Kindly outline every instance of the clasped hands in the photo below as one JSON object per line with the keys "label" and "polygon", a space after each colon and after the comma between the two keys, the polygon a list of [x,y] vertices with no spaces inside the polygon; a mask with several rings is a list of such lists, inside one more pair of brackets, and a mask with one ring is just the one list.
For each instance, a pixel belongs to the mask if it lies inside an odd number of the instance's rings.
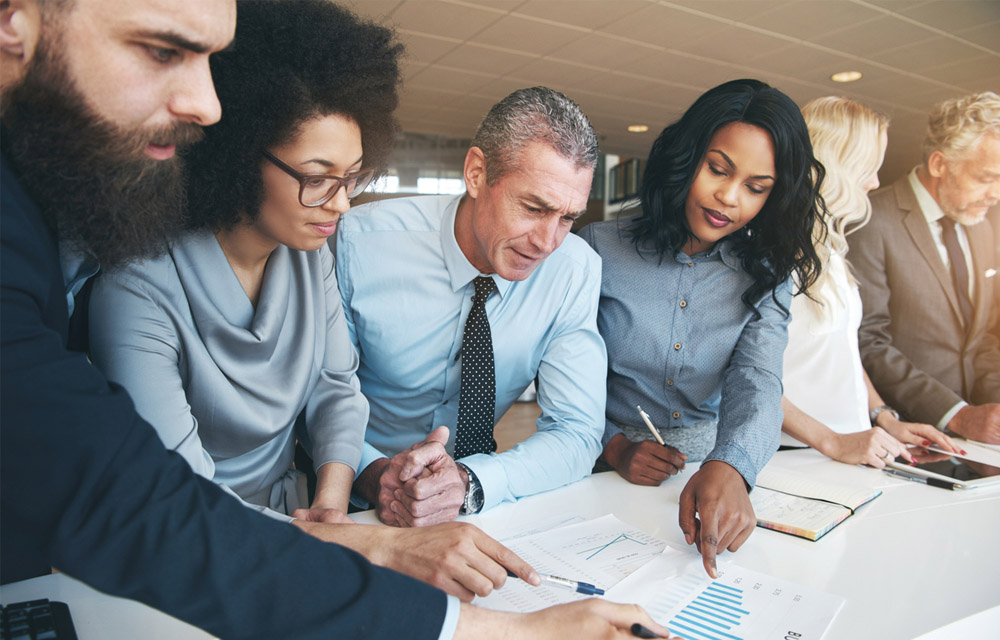
{"label": "clasped hands", "polygon": [[403,527],[422,527],[451,521],[456,518],[463,503],[468,483],[468,476],[445,450],[449,434],[448,428],[443,426],[437,428],[422,441],[388,459],[377,460],[363,472],[360,485],[368,488],[365,497],[375,504],[378,519],[387,525]]}

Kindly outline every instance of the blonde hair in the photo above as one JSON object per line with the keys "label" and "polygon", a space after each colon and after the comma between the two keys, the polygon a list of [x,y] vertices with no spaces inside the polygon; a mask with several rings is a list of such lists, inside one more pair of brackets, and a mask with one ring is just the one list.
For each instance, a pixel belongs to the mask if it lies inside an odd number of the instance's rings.
{"label": "blonde hair", "polygon": [[987,134],[1000,135],[1000,97],[992,91],[988,91],[946,101],[936,106],[930,114],[925,139],[923,143],[923,156],[925,163],[933,152],[938,151],[942,152],[949,163],[963,159],[974,146]]}
{"label": "blonde hair", "polygon": [[[809,293],[825,310],[820,314],[828,317],[830,302],[845,305],[847,301],[831,294],[829,265],[831,253],[835,252],[844,258],[848,248],[846,236],[866,224],[871,217],[871,205],[863,186],[876,174],[882,161],[882,134],[888,130],[889,118],[856,101],[841,97],[821,97],[811,101],[801,110],[808,127],[814,155],[825,167],[826,175],[821,187],[821,194],[826,203],[829,215],[819,220],[813,234],[814,244],[823,266],[821,274]],[[848,279],[853,284],[857,283],[848,265]]]}

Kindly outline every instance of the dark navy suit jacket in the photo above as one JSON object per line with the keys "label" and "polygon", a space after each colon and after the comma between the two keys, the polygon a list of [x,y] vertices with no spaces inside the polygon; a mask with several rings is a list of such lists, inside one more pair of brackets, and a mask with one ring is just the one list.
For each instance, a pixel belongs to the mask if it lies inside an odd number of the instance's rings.
{"label": "dark navy suit jacket", "polygon": [[193,472],[181,457],[165,450],[153,429],[138,416],[125,390],[108,383],[84,355],[66,349],[69,320],[57,244],[5,157],[0,165],[0,343],[0,583],[46,574],[53,566],[109,594],[136,599],[225,638],[438,638],[447,603],[443,593],[415,580],[372,565],[353,551],[313,539],[293,527],[251,511]]}

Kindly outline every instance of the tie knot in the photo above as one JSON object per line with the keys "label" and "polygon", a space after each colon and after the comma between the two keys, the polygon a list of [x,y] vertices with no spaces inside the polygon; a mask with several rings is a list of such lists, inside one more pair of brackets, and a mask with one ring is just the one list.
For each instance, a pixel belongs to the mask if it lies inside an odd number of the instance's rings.
{"label": "tie knot", "polygon": [[940,223],[943,229],[950,232],[954,231],[956,223],[956,221],[947,216],[945,216],[940,219]]}
{"label": "tie knot", "polygon": [[474,279],[474,283],[477,301],[484,303],[496,288],[494,280],[490,277],[479,276]]}

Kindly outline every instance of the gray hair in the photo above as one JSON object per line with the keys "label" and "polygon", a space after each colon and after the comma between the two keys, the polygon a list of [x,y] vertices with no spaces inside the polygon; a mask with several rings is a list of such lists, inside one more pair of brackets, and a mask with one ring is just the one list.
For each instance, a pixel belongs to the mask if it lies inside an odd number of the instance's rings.
{"label": "gray hair", "polygon": [[524,147],[533,142],[540,141],[547,143],[560,154],[580,168],[594,169],[599,159],[597,136],[590,122],[577,104],[560,92],[544,87],[533,87],[515,91],[492,107],[479,126],[472,144],[481,149],[486,159],[486,181],[491,185],[514,168]]}
{"label": "gray hair", "polygon": [[925,162],[934,151],[941,151],[949,162],[963,159],[986,134],[1000,135],[1000,96],[993,92],[987,91],[947,101],[936,106],[929,116],[928,128],[923,145],[923,153]]}

